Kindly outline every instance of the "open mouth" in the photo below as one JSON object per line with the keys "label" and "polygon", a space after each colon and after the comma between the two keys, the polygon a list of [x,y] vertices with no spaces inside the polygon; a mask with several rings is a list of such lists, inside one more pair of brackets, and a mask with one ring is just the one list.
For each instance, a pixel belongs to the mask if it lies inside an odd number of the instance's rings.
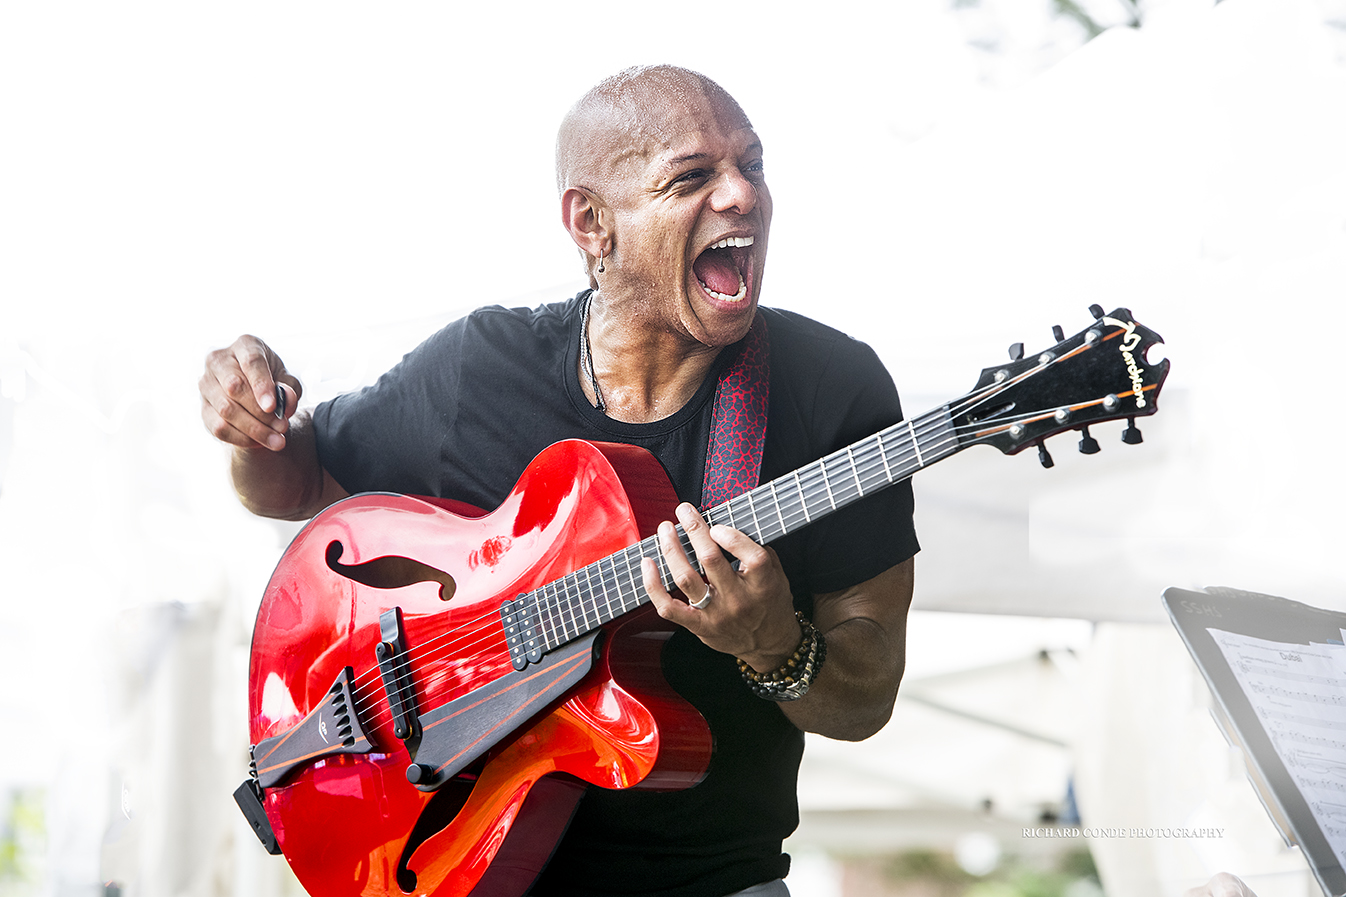
{"label": "open mouth", "polygon": [[752,255],[751,248],[755,238],[750,237],[726,237],[708,248],[694,261],[693,270],[701,286],[711,298],[724,302],[739,302],[746,298],[748,290],[744,272],[749,270]]}

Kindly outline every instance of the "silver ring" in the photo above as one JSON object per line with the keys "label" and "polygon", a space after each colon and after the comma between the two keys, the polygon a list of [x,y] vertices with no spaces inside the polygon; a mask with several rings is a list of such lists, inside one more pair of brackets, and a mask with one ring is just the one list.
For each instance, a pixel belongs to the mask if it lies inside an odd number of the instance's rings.
{"label": "silver ring", "polygon": [[698,610],[703,608],[708,602],[711,596],[712,587],[708,582],[706,593],[700,600],[688,603],[690,607]]}

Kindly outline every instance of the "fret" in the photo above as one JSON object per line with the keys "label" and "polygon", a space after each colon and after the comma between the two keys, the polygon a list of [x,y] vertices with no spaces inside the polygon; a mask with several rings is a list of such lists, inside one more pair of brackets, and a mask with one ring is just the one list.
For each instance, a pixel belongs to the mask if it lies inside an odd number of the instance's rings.
{"label": "fret", "polygon": [[846,447],[847,456],[855,482],[859,498],[864,496],[864,488],[860,480],[859,471],[855,461],[854,453],[851,446]]}
{"label": "fret", "polygon": [[[636,574],[640,570],[643,557],[639,551],[639,543],[625,550],[624,555],[626,562],[627,575],[630,586],[628,593],[632,599],[632,603],[629,609],[639,606],[642,602],[643,587]],[[632,556],[633,551],[635,555],[634,562]],[[626,607],[625,600],[622,606]]]}
{"label": "fret", "polygon": [[584,577],[584,584],[585,600],[581,600],[580,610],[583,617],[583,632],[588,632],[598,622],[596,621],[591,625],[589,617],[590,610],[594,610],[596,615],[596,607],[602,585],[601,581],[595,581],[593,565],[590,565],[580,569]]}
{"label": "fret", "polygon": [[[836,494],[832,492],[832,482],[828,477],[828,465],[825,458],[810,467],[810,471],[816,470],[818,477],[822,479],[822,494],[828,501],[828,508],[824,509],[824,513],[837,509],[837,501]],[[809,496],[805,493],[804,501],[809,502]],[[804,475],[809,478],[809,473]]]}
{"label": "fret", "polygon": [[758,490],[754,489],[749,491],[744,495],[752,521],[753,529],[753,535],[756,541],[769,541],[758,518],[753,497]]}
{"label": "fret", "polygon": [[801,507],[804,514],[806,523],[811,522],[811,516],[808,509],[807,500],[799,470],[793,472],[797,492],[799,495]]}
{"label": "fret", "polygon": [[[892,481],[888,473],[887,463],[876,437],[872,437],[856,444],[861,448],[855,453],[859,460],[856,467],[861,471],[862,493],[867,494],[890,485]],[[876,456],[879,463],[875,463]]]}
{"label": "fret", "polygon": [[539,625],[543,632],[544,642],[549,649],[562,643],[556,638],[556,628],[553,621],[554,599],[548,592],[552,590],[550,582],[537,591],[537,605],[539,609]]}
{"label": "fret", "polygon": [[922,457],[919,441],[917,437],[911,420],[907,421],[908,430],[910,434],[913,447],[916,453],[917,463],[919,467],[924,467],[925,463]]}
{"label": "fret", "polygon": [[768,485],[780,525],[782,535],[789,531],[783,515],[781,505],[776,490],[775,480],[768,482]]}
{"label": "fret", "polygon": [[574,636],[582,635],[588,628],[588,623],[586,611],[591,591],[586,568],[578,568],[570,574],[574,579],[576,590],[572,608],[574,613],[576,624]]}
{"label": "fret", "polygon": [[564,614],[566,603],[563,591],[563,583],[558,580],[550,583],[551,599],[554,637],[558,645],[566,642],[570,638],[566,628]]}
{"label": "fret", "polygon": [[[787,496],[787,507],[792,521],[789,530],[805,525],[809,522],[809,513],[807,508],[801,483],[796,472],[794,487]],[[804,519],[802,523],[797,518],[802,514]]]}
{"label": "fret", "polygon": [[673,581],[671,571],[662,552],[656,551],[654,558],[659,572],[661,584],[667,589],[673,588]]}
{"label": "fret", "polygon": [[881,432],[875,436],[878,445],[880,456],[883,462],[885,477],[887,481],[893,482],[894,478],[889,463],[887,455],[887,451],[883,444],[883,433]]}
{"label": "fret", "polygon": [[624,587],[621,583],[621,565],[625,563],[625,558],[624,554],[620,556],[616,555],[609,556],[608,561],[611,572],[611,586],[616,598],[615,610],[613,602],[609,598],[608,615],[603,622],[613,619],[628,610],[625,603],[625,592]]}
{"label": "fret", "polygon": [[848,450],[842,449],[823,459],[823,465],[830,491],[829,496],[833,510],[843,507],[862,496],[853,490],[849,467]]}
{"label": "fret", "polygon": [[595,601],[593,605],[595,616],[594,627],[600,625],[613,617],[612,610],[612,602],[611,589],[615,586],[609,575],[604,568],[605,561],[611,565],[611,557],[605,557],[590,565],[593,569],[597,579],[598,587],[602,594],[602,606]]}
{"label": "fret", "polygon": [[567,641],[579,635],[580,629],[575,614],[579,597],[578,584],[573,573],[565,575],[562,582],[566,598],[566,607],[569,612],[570,622],[566,627]]}
{"label": "fret", "polygon": [[631,549],[627,548],[622,551],[620,557],[620,563],[614,562],[614,573],[616,580],[619,601],[620,613],[625,613],[636,606],[629,603],[632,594],[629,584],[632,576]]}

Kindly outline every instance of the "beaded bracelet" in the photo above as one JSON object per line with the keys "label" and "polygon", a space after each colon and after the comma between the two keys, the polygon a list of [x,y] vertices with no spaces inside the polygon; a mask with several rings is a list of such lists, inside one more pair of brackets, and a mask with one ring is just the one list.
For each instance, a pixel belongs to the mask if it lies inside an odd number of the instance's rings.
{"label": "beaded bracelet", "polygon": [[739,670],[745,681],[758,697],[777,702],[785,702],[797,700],[806,694],[826,656],[826,644],[823,634],[800,612],[796,611],[796,617],[802,632],[800,644],[780,668],[766,673],[759,673],[743,660],[737,660]]}

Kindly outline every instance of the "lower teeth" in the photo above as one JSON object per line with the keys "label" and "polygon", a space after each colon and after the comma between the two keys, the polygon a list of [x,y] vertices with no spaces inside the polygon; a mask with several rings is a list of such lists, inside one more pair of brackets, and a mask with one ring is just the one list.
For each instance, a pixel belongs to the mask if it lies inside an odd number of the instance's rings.
{"label": "lower teeth", "polygon": [[739,287],[737,293],[732,296],[720,293],[710,288],[702,282],[701,285],[710,296],[720,301],[735,302],[740,301],[746,297],[746,284],[741,274],[739,276]]}

